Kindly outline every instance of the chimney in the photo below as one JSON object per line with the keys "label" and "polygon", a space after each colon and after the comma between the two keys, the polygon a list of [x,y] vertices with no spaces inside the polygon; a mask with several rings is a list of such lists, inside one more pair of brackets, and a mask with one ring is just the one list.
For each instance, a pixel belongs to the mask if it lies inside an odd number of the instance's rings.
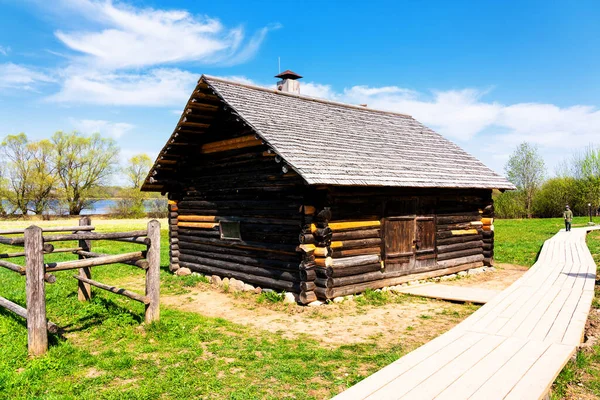
{"label": "chimney", "polygon": [[276,78],[280,78],[281,80],[277,82],[277,89],[280,91],[297,94],[300,94],[300,86],[297,80],[303,77],[290,70],[287,70],[275,76]]}

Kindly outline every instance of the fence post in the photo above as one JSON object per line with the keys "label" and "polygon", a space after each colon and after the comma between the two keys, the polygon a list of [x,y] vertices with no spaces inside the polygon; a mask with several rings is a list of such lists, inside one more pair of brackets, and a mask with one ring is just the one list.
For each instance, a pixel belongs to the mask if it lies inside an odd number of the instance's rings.
{"label": "fence post", "polygon": [[43,245],[42,228],[33,225],[24,230],[24,245],[26,261],[26,292],[27,314],[28,346],[29,355],[36,356],[41,355],[47,352],[48,346],[48,341],[45,296],[45,287],[44,276],[45,272],[44,263]]}
{"label": "fence post", "polygon": [[159,320],[160,310],[160,223],[156,220],[150,220],[147,226],[147,236],[151,242],[148,246],[146,258],[148,262],[148,268],[146,271],[146,295],[150,301],[146,306],[145,317],[145,322],[148,323]]}
{"label": "fence post", "polygon": [[[78,301],[86,301],[90,300],[92,295],[91,290],[91,285],[82,281],[78,281]],[[80,268],[78,273],[80,277],[91,279],[91,267],[84,267]],[[91,240],[78,240],[78,247],[81,247],[85,251],[91,251]],[[91,225],[91,220],[89,216],[84,216],[79,219],[79,226],[86,226]],[[78,259],[84,259],[84,256],[79,255]]]}

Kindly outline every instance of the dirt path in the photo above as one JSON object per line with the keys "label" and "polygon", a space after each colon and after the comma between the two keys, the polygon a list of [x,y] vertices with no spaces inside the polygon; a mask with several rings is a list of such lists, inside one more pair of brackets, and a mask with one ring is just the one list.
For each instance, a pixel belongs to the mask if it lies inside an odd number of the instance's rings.
{"label": "dirt path", "polygon": [[[361,343],[377,338],[378,344],[403,342],[410,348],[415,347],[437,336],[454,326],[476,310],[474,306],[409,296],[391,295],[394,302],[378,306],[362,305],[355,301],[349,301],[317,307],[277,304],[257,304],[255,295],[246,293],[242,294],[225,293],[219,288],[201,283],[197,286],[188,288],[186,294],[162,294],[161,301],[163,306],[189,312],[194,312],[210,317],[222,318],[232,322],[278,333],[292,339],[307,336],[317,338],[322,342],[333,346],[341,344]],[[444,282],[444,284],[479,287],[491,289],[504,289],[521,276],[528,269],[507,264],[498,267],[496,272],[480,274],[457,280]],[[143,280],[132,277],[118,283],[129,288],[143,291]]]}

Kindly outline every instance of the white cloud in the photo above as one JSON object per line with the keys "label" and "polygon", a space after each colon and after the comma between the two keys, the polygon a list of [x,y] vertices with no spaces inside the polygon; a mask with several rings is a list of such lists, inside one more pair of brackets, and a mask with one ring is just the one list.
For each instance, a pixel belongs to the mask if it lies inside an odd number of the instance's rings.
{"label": "white cloud", "polygon": [[36,90],[36,85],[46,83],[54,82],[54,78],[44,73],[35,71],[28,67],[11,63],[0,64],[0,88],[10,88],[34,91]]}
{"label": "white cloud", "polygon": [[150,70],[146,73],[111,73],[74,71],[73,73],[67,73],[61,91],[49,97],[47,100],[66,103],[82,103],[107,105],[174,106],[181,105],[187,100],[199,77],[199,75],[177,69],[158,68]]}
{"label": "white cloud", "polygon": [[0,46],[0,55],[2,55],[7,56],[11,49],[8,47]]}
{"label": "white cloud", "polygon": [[116,69],[148,67],[173,63],[187,62],[222,63],[232,64],[247,61],[257,52],[268,31],[280,27],[275,25],[261,29],[246,42],[243,27],[225,28],[219,20],[205,16],[193,15],[183,10],[162,10],[150,8],[138,8],[122,3],[114,3],[110,1],[76,0],[63,0],[64,4],[70,7],[91,23],[96,24],[99,28],[86,31],[79,30],[67,32],[60,30],[55,33],[57,38],[72,50],[84,54],[76,60],[98,68]]}
{"label": "white cloud", "polygon": [[70,121],[76,130],[86,134],[100,133],[104,135],[110,136],[116,139],[120,138],[124,135],[132,130],[135,126],[129,123],[117,122],[112,122],[104,120],[96,120],[82,119],[84,120],[71,119]]}

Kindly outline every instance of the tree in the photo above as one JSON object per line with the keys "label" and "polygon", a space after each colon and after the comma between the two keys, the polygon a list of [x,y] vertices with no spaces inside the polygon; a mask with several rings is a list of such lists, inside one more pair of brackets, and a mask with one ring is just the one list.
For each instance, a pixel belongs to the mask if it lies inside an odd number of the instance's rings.
{"label": "tree", "polygon": [[525,205],[525,210],[528,218],[532,217],[532,204],[534,194],[539,187],[544,178],[545,172],[545,165],[543,160],[539,154],[536,147],[526,142],[522,142],[517,148],[510,158],[505,168],[508,178],[518,189],[524,193]]}
{"label": "tree", "polygon": [[148,155],[143,153],[133,156],[128,160],[128,164],[123,170],[128,180],[129,187],[122,190],[119,198],[111,209],[112,214],[118,217],[129,218],[138,218],[146,216],[144,201],[147,196],[139,190],[152,165],[152,161]]}
{"label": "tree", "polygon": [[566,176],[564,177],[558,177],[550,179],[544,183],[534,197],[533,206],[533,212],[538,217],[561,217],[566,204],[570,205],[572,209],[577,208],[576,196],[578,181],[571,177]]}
{"label": "tree", "polygon": [[146,153],[142,153],[133,156],[129,159],[127,167],[126,166],[124,170],[129,181],[129,183],[132,188],[139,189],[153,164],[151,159]]}
{"label": "tree", "polygon": [[83,136],[76,131],[69,134],[58,131],[51,137],[54,145],[54,161],[63,196],[68,206],[70,215],[79,215],[82,209],[92,204],[94,200],[90,197],[94,190],[107,181],[113,172],[117,163],[118,153],[118,148],[112,139],[103,138],[97,133],[90,136]]}
{"label": "tree", "polygon": [[588,204],[591,204],[593,210],[597,210],[600,206],[600,148],[589,145],[582,154],[573,156],[573,174],[577,181],[577,212],[587,214],[588,208]]}
{"label": "tree", "polygon": [[24,133],[7,136],[1,145],[3,154],[6,160],[6,176],[4,180],[4,190],[3,197],[9,202],[13,209],[25,214],[29,211],[39,214],[45,211],[50,200],[55,182],[54,171],[51,160],[52,144],[48,141],[30,142]]}

